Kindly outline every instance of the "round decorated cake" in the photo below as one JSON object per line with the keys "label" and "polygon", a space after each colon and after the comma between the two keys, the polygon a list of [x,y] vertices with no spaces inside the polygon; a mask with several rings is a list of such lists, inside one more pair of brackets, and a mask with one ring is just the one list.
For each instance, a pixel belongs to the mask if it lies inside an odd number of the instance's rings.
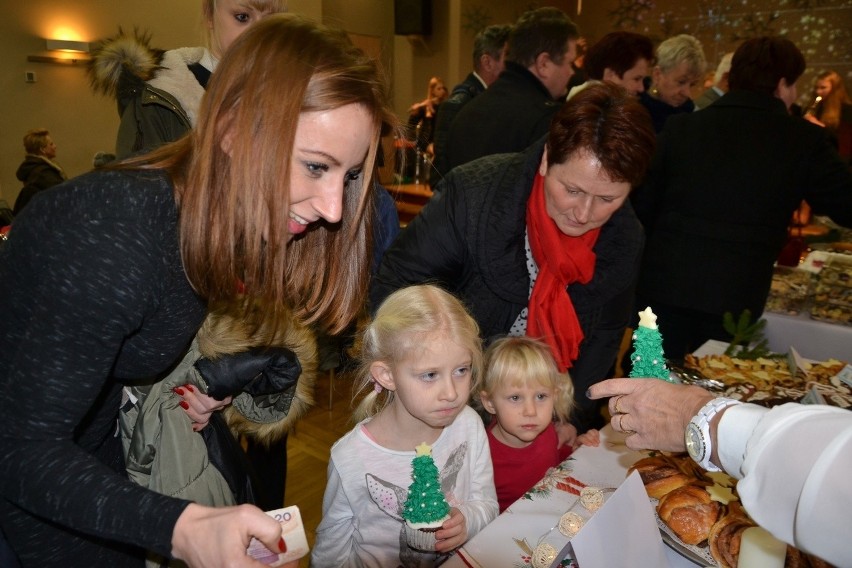
{"label": "round decorated cake", "polygon": [[403,513],[407,543],[413,548],[426,551],[434,551],[436,542],[435,532],[441,528],[444,522],[450,518],[450,508],[441,490],[439,473],[431,454],[431,446],[424,442],[416,448],[416,455],[412,462],[412,481],[408,489],[408,493]]}

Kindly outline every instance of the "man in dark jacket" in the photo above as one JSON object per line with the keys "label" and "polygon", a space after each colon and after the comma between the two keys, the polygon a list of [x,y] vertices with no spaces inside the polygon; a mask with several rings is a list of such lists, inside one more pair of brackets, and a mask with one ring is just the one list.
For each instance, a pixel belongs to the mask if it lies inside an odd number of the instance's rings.
{"label": "man in dark jacket", "polygon": [[64,181],[67,177],[61,167],[53,161],[56,156],[56,146],[47,129],[34,129],[27,132],[23,140],[26,156],[16,173],[16,178],[24,184],[15,202],[13,210],[14,215],[18,215],[34,195],[39,192],[54,186]]}
{"label": "man in dark jacket", "polygon": [[512,29],[511,25],[493,25],[486,28],[474,38],[473,63],[474,70],[459,84],[454,87],[449,98],[439,106],[436,114],[433,145],[435,155],[430,173],[430,185],[434,188],[448,171],[447,141],[450,127],[461,109],[475,97],[485,91],[499,76],[505,67],[505,54],[508,37]]}
{"label": "man in dark jacket", "polygon": [[448,168],[452,168],[480,157],[492,154],[521,151],[541,138],[547,131],[553,116],[559,108],[567,92],[568,81],[574,72],[572,65],[580,32],[575,25],[561,10],[551,7],[542,7],[525,13],[520,17],[510,35],[506,58],[506,68],[500,76],[486,91],[469,103],[461,110],[450,128],[447,146]]}
{"label": "man in dark jacket", "polygon": [[827,215],[841,225],[852,226],[852,173],[831,146],[823,129],[787,113],[796,96],[795,82],[805,69],[805,59],[793,43],[781,37],[763,37],[746,41],[735,51],[729,77],[730,91],[703,111],[670,117],[658,140],[657,151],[646,183],[630,197],[648,235],[638,287],[638,309],[651,306],[657,314],[667,357],[678,359],[709,339],[730,340],[722,325],[724,312],[737,316],[747,308],[755,319],[762,314],[771,284],[773,265],[785,243],[792,214],[805,199],[816,214]]}

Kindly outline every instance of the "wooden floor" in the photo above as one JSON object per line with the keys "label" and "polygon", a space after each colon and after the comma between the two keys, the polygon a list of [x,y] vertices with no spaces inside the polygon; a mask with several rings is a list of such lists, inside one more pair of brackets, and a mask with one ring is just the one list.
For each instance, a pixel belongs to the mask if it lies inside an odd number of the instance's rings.
{"label": "wooden floor", "polygon": [[[316,390],[316,405],[299,422],[288,438],[288,467],[285,494],[285,505],[299,505],[308,540],[309,546],[313,547],[317,527],[320,521],[323,495],[325,487],[330,448],[333,443],[352,428],[352,376],[337,374],[334,379],[333,404],[329,411],[329,375],[323,374],[319,378]],[[300,563],[300,568],[309,567],[309,560],[306,556]]]}

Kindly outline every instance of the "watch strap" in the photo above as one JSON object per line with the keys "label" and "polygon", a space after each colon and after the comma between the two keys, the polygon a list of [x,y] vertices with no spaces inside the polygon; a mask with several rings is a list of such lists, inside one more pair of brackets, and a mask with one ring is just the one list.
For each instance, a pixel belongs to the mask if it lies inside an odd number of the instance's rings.
{"label": "watch strap", "polygon": [[704,470],[714,472],[722,470],[711,461],[713,451],[712,442],[710,434],[710,424],[715,415],[723,409],[736,404],[741,404],[741,401],[729,398],[721,397],[717,397],[705,404],[691,420],[690,423],[700,434],[702,451],[701,455],[695,455],[690,451],[690,455]]}

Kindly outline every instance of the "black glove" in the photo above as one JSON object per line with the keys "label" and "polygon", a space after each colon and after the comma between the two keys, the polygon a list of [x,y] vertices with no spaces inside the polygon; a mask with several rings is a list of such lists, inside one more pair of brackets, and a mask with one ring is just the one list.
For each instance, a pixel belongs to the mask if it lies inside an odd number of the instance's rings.
{"label": "black glove", "polygon": [[296,356],[291,350],[281,347],[256,347],[243,352],[223,356],[214,360],[202,358],[196,361],[195,366],[208,385],[208,395],[218,400],[244,392],[254,397],[280,393],[294,386],[301,373],[301,366]]}

